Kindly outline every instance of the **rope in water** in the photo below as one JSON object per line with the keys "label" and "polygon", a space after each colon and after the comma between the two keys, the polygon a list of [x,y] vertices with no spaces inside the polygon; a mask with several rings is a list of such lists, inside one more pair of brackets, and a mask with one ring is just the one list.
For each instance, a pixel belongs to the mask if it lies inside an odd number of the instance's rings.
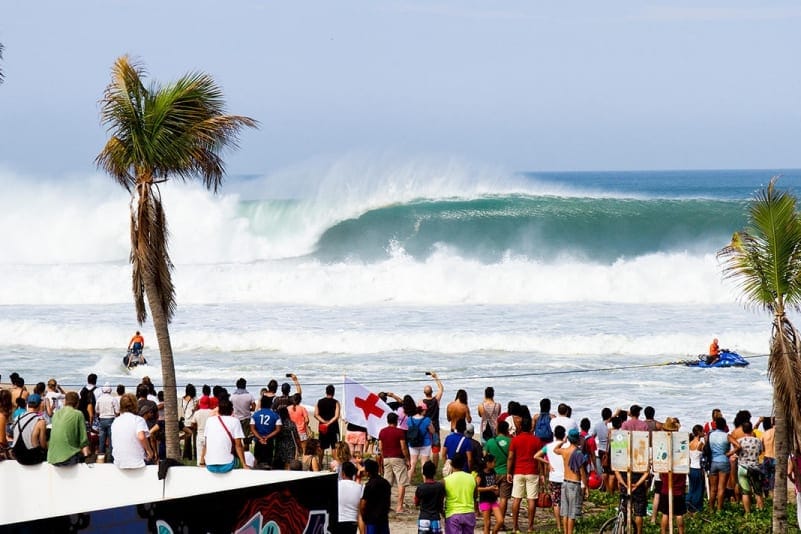
{"label": "rope in water", "polygon": [[[521,372],[476,376],[466,376],[450,378],[439,378],[444,382],[460,382],[480,380],[491,380],[513,378],[588,373],[622,371],[634,369],[653,368],[678,365],[688,365],[698,360],[689,360],[671,361],[658,363],[627,365],[581,369],[567,369],[544,371]],[[428,382],[432,381],[430,376],[418,378],[387,379],[381,380],[358,380],[361,385],[376,384],[396,384]],[[332,382],[304,382],[302,386],[326,386]],[[748,359],[767,358],[768,354],[749,356]],[[60,384],[66,387],[81,387],[85,384]],[[156,388],[162,389],[164,387],[154,384]],[[233,387],[233,385],[222,385],[226,387]],[[185,386],[179,385],[179,388]]]}

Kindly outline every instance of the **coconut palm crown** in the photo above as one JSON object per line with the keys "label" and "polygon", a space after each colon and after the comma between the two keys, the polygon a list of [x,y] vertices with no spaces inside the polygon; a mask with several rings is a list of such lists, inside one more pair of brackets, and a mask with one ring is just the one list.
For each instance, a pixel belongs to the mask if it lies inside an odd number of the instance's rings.
{"label": "coconut palm crown", "polygon": [[147,319],[146,298],[159,346],[165,401],[167,457],[179,458],[177,400],[174,364],[168,327],[176,308],[175,291],[171,276],[172,266],[168,252],[168,236],[166,218],[158,185],[172,177],[185,181],[200,180],[205,187],[216,192],[222,183],[225,171],[221,153],[226,148],[237,148],[238,134],[244,126],[255,127],[258,123],[251,118],[225,114],[222,91],[208,74],[198,72],[187,74],[167,85],[150,84],[147,88],[143,82],[145,71],[142,65],[126,56],[117,59],[112,68],[111,80],[101,100],[101,121],[107,128],[110,138],[96,159],[96,164],[131,193],[131,246],[132,282],[137,321],[141,324]]}
{"label": "coconut palm crown", "polygon": [[731,243],[719,251],[718,255],[723,261],[724,276],[735,281],[741,290],[743,300],[749,305],[764,309],[774,314],[768,365],[768,373],[772,384],[775,422],[776,480],[774,494],[773,533],[787,532],[787,460],[790,446],[795,452],[801,449],[801,337],[786,315],[787,308],[798,310],[801,303],[801,219],[797,211],[797,200],[791,193],[777,189],[775,176],[765,189],[757,192],[749,207],[747,229],[734,234]]}

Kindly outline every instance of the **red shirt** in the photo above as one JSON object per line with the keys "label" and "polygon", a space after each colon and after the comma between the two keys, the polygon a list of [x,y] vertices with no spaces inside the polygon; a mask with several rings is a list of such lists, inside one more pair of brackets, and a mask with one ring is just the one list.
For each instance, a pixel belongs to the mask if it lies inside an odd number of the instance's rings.
{"label": "red shirt", "polygon": [[537,437],[530,433],[522,433],[515,436],[512,440],[509,449],[510,457],[514,452],[514,464],[508,467],[508,472],[513,475],[528,475],[538,473],[536,462],[534,456],[545,444]]}
{"label": "red shirt", "polygon": [[378,436],[381,446],[381,453],[384,458],[403,458],[405,457],[403,449],[401,445],[401,440],[406,440],[406,433],[404,430],[394,426],[387,426],[380,431]]}

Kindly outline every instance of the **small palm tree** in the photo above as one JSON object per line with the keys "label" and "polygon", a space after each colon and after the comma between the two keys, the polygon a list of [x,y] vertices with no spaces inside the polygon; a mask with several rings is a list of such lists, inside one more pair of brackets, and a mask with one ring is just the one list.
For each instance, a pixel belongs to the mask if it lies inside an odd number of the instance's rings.
{"label": "small palm tree", "polygon": [[801,337],[786,315],[787,308],[798,309],[801,302],[801,219],[796,210],[797,200],[791,193],[775,189],[775,177],[765,189],[757,193],[749,206],[747,228],[741,232],[735,233],[730,244],[719,251],[718,256],[723,259],[724,277],[736,280],[746,301],[751,305],[773,312],[773,321],[768,370],[773,389],[775,428],[776,477],[773,508],[773,533],[787,533],[787,466],[789,447],[797,451],[801,445],[798,434],[801,429]]}
{"label": "small palm tree", "polygon": [[175,293],[171,276],[172,266],[168,253],[167,223],[158,185],[173,176],[182,180],[199,179],[207,188],[216,192],[223,180],[224,167],[220,152],[227,147],[236,147],[237,135],[244,126],[255,127],[257,123],[252,118],[224,114],[223,94],[210,75],[200,73],[188,74],[165,86],[152,83],[148,88],[143,84],[144,71],[143,66],[123,55],[112,66],[112,78],[101,101],[101,122],[108,128],[110,138],[96,159],[97,165],[131,193],[131,254],[133,289],[137,320],[141,325],[146,319],[145,297],[148,304],[160,351],[165,402],[166,444],[168,458],[179,458],[177,397],[175,369],[168,326],[176,308]]}

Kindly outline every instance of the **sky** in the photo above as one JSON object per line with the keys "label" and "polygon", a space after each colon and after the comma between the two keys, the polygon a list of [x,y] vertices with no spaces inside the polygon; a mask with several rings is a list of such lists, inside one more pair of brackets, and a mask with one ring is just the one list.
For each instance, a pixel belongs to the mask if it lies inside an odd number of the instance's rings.
{"label": "sky", "polygon": [[257,118],[261,128],[243,132],[239,151],[226,155],[230,174],[267,174],[320,158],[391,153],[398,158],[455,158],[519,171],[750,168],[801,168],[801,6],[791,1],[696,1],[648,2],[577,0],[572,2],[445,0],[299,1],[211,0],[83,0],[79,2],[6,0],[0,6],[0,42],[6,45],[2,65],[7,80],[0,87],[0,167],[23,173],[49,175],[95,172],[94,159],[106,140],[98,105],[116,57],[127,53],[142,60],[152,81],[168,82],[189,71],[208,71],[224,89],[229,112]]}

